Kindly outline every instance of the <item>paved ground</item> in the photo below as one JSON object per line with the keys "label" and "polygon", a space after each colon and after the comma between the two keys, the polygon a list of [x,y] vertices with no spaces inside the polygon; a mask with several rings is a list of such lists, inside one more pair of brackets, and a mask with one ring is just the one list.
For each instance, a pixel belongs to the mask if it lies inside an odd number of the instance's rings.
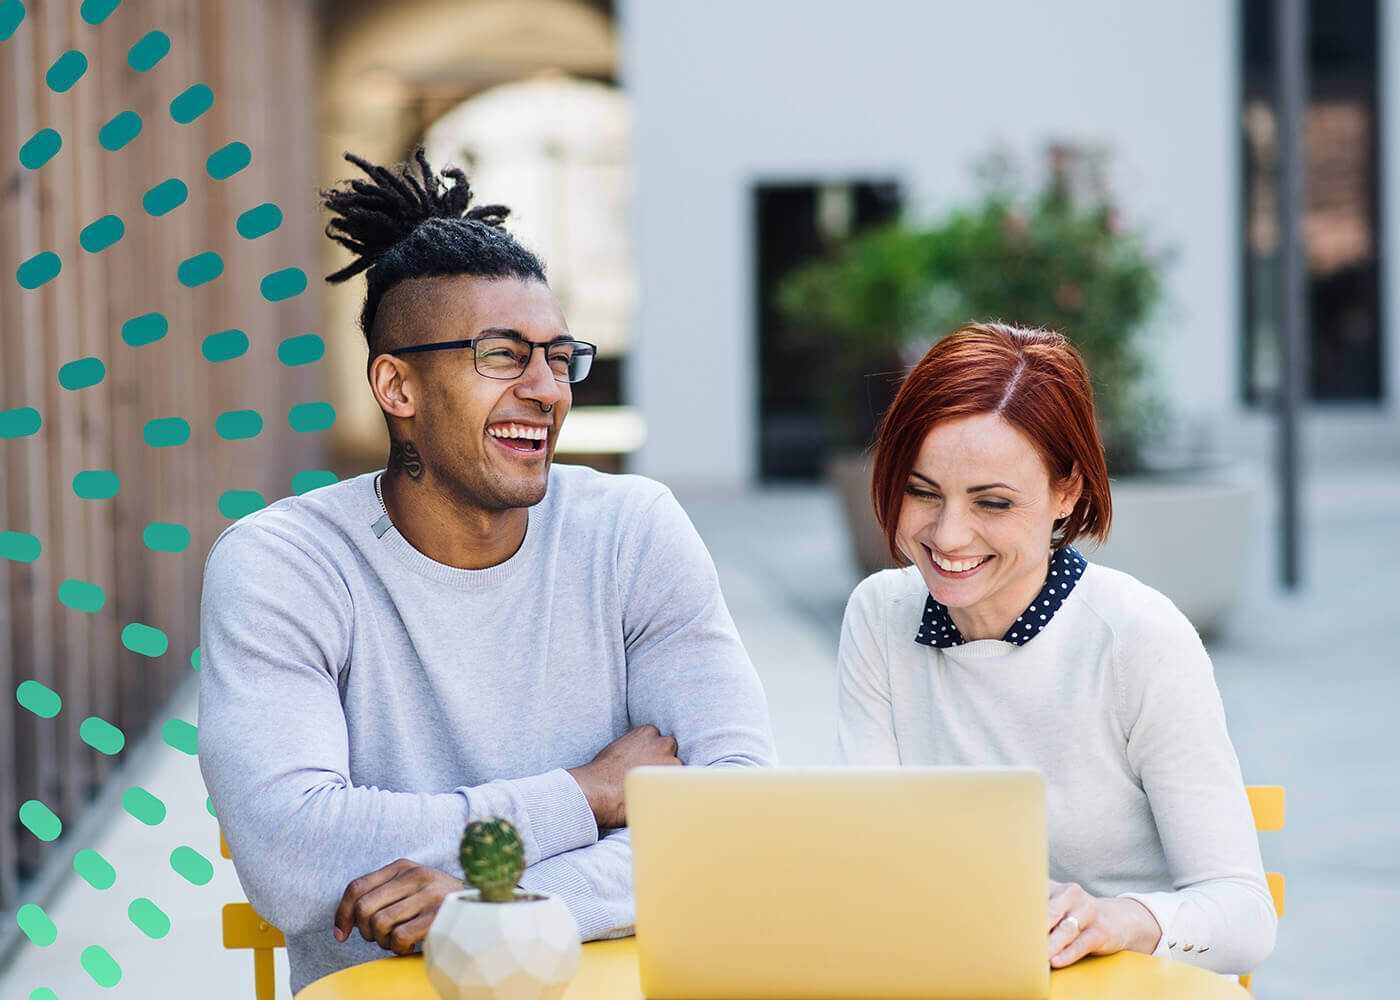
{"label": "paved ground", "polygon": [[[1400,704],[1400,661],[1388,639],[1398,617],[1390,609],[1400,576],[1393,565],[1400,550],[1400,466],[1315,475],[1307,493],[1309,587],[1285,597],[1273,586],[1267,524],[1262,526],[1245,600],[1211,651],[1247,781],[1287,786],[1289,819],[1285,831],[1262,835],[1266,866],[1288,877],[1288,911],[1281,923],[1277,952],[1256,976],[1256,996],[1268,999],[1392,996],[1400,979],[1400,952],[1393,945],[1400,927],[1400,796],[1395,795],[1394,705]],[[100,893],[73,877],[48,905],[61,934],[46,950],[24,944],[0,976],[0,998],[26,998],[35,987],[50,986],[61,1000],[99,995],[158,1000],[200,994],[203,1000],[252,998],[251,957],[219,948],[218,909],[223,902],[243,898],[228,863],[217,857],[216,825],[206,811],[196,762],[157,742],[133,751],[125,781],[149,788],[171,805],[170,815],[156,830],[145,828],[118,810],[94,844],[119,871],[116,887]],[[823,763],[832,759],[835,644],[845,600],[856,580],[832,498],[819,488],[764,490],[741,496],[682,496],[719,566],[727,600],[767,688],[780,752],[786,763]],[[171,872],[165,859],[181,843],[195,847],[215,862],[216,877],[208,886],[193,887]],[[112,990],[98,990],[78,965],[83,946],[105,945],[123,966],[123,981]],[[126,919],[126,906],[138,895],[156,900],[173,920],[166,940],[148,941]],[[192,691],[183,692],[169,714],[194,720]],[[279,996],[286,996],[284,957],[279,954]]]}

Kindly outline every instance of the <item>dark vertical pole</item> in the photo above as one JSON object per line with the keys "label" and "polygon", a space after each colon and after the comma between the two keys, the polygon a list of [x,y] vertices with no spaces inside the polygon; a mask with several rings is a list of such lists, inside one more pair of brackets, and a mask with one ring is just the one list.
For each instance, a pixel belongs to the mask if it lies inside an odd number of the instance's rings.
{"label": "dark vertical pole", "polygon": [[1282,366],[1279,400],[1279,473],[1282,583],[1292,589],[1301,581],[1300,546],[1298,422],[1304,396],[1305,332],[1308,328],[1305,261],[1303,250],[1304,172],[1303,149],[1307,75],[1306,0],[1275,0],[1275,21],[1278,160],[1278,196],[1280,295],[1277,309]]}

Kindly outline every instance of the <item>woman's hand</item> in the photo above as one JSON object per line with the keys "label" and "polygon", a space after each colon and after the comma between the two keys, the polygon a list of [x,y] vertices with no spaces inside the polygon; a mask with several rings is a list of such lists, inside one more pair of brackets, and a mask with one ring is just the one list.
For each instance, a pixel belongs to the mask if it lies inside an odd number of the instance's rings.
{"label": "woman's hand", "polygon": [[1054,882],[1049,881],[1048,919],[1048,949],[1050,965],[1054,968],[1066,967],[1087,955],[1106,955],[1129,949],[1150,955],[1157,947],[1161,932],[1155,918],[1145,906],[1132,898],[1100,898],[1092,896],[1077,884]]}

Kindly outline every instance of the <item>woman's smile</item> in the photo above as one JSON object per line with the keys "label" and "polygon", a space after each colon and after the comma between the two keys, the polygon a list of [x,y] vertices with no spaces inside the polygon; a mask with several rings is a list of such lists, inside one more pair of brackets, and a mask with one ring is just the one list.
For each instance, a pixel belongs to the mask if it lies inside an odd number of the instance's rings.
{"label": "woman's smile", "polygon": [[945,556],[925,544],[924,549],[928,554],[930,562],[941,575],[951,578],[964,579],[972,576],[995,557],[990,555],[955,557]]}
{"label": "woman's smile", "polygon": [[1078,499],[1073,484],[1052,482],[1044,460],[1024,434],[993,412],[943,421],[930,429],[920,446],[897,520],[896,536],[902,549],[917,564],[932,597],[947,607],[966,639],[1002,638],[1046,580],[1055,520]]}

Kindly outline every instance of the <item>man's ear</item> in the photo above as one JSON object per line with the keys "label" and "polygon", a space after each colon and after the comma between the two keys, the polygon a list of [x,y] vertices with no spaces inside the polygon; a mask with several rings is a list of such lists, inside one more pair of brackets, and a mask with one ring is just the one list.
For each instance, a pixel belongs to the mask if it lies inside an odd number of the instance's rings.
{"label": "man's ear", "polygon": [[419,388],[409,365],[393,355],[381,354],[371,362],[368,375],[371,388],[382,410],[388,415],[403,418],[413,417],[416,413],[416,398]]}

